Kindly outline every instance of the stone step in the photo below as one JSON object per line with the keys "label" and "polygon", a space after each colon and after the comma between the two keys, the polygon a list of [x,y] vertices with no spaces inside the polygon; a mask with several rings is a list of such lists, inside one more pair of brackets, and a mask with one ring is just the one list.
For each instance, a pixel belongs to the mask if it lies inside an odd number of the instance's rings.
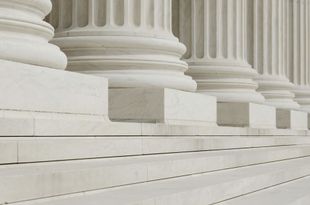
{"label": "stone step", "polygon": [[0,166],[0,183],[4,186],[0,187],[0,202],[10,202],[40,198],[93,190],[146,182],[209,172],[246,166],[297,158],[310,156],[310,145],[300,145],[298,146],[249,149],[188,153],[132,157],[115,158],[109,159],[84,160],[61,162],[39,163],[12,165],[4,165]]}
{"label": "stone step", "polygon": [[219,205],[276,205],[310,205],[310,177],[306,177],[297,180],[270,188],[244,196],[243,196],[220,203],[216,204]]}
{"label": "stone step", "polygon": [[158,204],[163,205],[167,204],[172,205],[186,204],[187,205],[206,205],[216,203],[266,188],[272,186],[310,175],[310,157],[290,160],[239,168],[183,177],[126,186],[119,187],[88,192],[83,192],[70,195],[17,203],[16,205],[98,205],[106,204],[113,205],[153,205]]}
{"label": "stone step", "polygon": [[[291,205],[309,205],[310,201],[310,196],[308,192],[308,195],[298,199],[290,204]],[[309,193],[309,189],[310,187],[308,183],[307,187],[305,187],[308,191]]]}
{"label": "stone step", "polygon": [[144,155],[162,153],[173,153],[201,151],[216,150],[246,148],[280,146],[285,146],[303,144],[310,144],[310,137],[286,136],[245,136],[241,137],[235,136],[210,136],[206,137],[190,136],[177,136],[173,137],[169,136],[149,137],[122,137],[36,137],[20,138],[16,137],[8,138],[0,138],[0,164],[19,163],[51,161],[63,160],[82,159],[113,157],[123,156]]}

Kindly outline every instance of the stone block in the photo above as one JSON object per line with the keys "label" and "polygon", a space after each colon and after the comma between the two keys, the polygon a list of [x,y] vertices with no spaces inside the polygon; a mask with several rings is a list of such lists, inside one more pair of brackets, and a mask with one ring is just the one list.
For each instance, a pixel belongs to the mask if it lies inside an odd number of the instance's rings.
{"label": "stone block", "polygon": [[274,107],[266,105],[251,103],[240,103],[220,102],[217,109],[218,115],[218,124],[224,126],[244,127],[259,128],[276,128],[276,112]]}
{"label": "stone block", "polygon": [[196,93],[193,93],[170,89],[150,88],[133,88],[131,89],[111,89],[109,92],[109,115],[110,119],[117,121],[149,122],[172,124],[195,124],[216,126],[216,98]]}
{"label": "stone block", "polygon": [[80,114],[101,115],[108,115],[108,81],[104,78],[63,71],[36,66],[0,60],[0,78],[1,82],[0,87],[0,110],[7,110],[43,112]]}
{"label": "stone block", "polygon": [[285,109],[277,109],[277,127],[281,129],[285,129],[304,130],[308,130],[308,113],[304,111],[291,110]]}
{"label": "stone block", "polygon": [[0,164],[18,163],[18,144],[15,140],[11,140],[7,139],[8,140],[0,140]]}
{"label": "stone block", "polygon": [[55,134],[64,135],[68,134],[91,133],[93,127],[97,127],[109,121],[108,116],[108,81],[104,78],[58,70],[37,66],[0,60],[0,136],[26,136],[40,134]]}

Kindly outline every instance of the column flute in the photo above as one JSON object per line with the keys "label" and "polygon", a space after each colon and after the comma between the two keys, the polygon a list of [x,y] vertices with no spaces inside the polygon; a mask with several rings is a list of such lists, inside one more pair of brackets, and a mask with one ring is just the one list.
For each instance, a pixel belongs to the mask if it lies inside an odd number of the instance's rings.
{"label": "column flute", "polygon": [[190,68],[188,72],[197,82],[198,86],[198,92],[210,95],[216,96],[220,102],[264,102],[263,96],[256,91],[257,83],[253,80],[258,74],[247,61],[246,40],[246,0],[180,0],[174,2],[175,21],[177,25],[174,28],[175,32],[188,49],[184,57]]}

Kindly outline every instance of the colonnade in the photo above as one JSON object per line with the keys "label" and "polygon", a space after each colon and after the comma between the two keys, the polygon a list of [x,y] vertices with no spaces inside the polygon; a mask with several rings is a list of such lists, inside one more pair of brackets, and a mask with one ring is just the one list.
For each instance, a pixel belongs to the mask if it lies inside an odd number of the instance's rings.
{"label": "colonnade", "polygon": [[[308,109],[310,104],[309,83],[309,17],[309,0],[303,0],[190,0],[60,0],[53,0],[54,8],[50,16],[49,20],[56,30],[56,36],[52,42],[59,46],[67,55],[69,60],[68,70],[94,74],[107,77],[110,81],[110,87],[163,87],[195,92],[197,82],[197,92],[216,96],[219,102],[250,102],[263,103],[281,108],[297,109],[301,108]],[[179,42],[173,33],[179,38]],[[186,54],[184,44],[187,49]]]}
{"label": "colonnade", "polygon": [[[209,96],[216,96],[218,103],[254,103],[267,105],[281,109],[310,111],[310,23],[309,0],[145,0],[38,0],[34,1],[14,0],[0,0],[0,25],[3,29],[0,33],[1,40],[0,49],[0,59],[22,63],[100,76],[107,78],[111,89],[122,88],[168,88],[193,93],[197,92]],[[51,11],[50,15],[46,19],[49,24],[42,20]]]}

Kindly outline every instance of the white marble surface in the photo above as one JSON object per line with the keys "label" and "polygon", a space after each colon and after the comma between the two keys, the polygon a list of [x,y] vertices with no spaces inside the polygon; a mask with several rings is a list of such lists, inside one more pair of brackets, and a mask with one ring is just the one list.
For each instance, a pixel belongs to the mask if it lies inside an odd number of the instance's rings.
{"label": "white marble surface", "polygon": [[301,106],[302,110],[310,111],[310,81],[309,68],[310,64],[309,60],[310,50],[310,27],[309,25],[310,19],[309,15],[310,11],[310,0],[291,0],[290,4],[292,12],[288,17],[291,22],[290,39],[291,47],[287,50],[290,52],[287,59],[290,64],[289,71],[289,77],[291,81],[295,86],[294,90],[295,95],[295,99]]}
{"label": "white marble surface", "polygon": [[310,176],[303,178],[286,183],[282,184],[278,186],[268,188],[255,193],[250,194],[246,196],[242,196],[235,199],[228,200],[218,204],[221,205],[278,205],[308,205],[310,201],[310,195],[309,191],[310,183]]}
{"label": "white marble surface", "polygon": [[260,74],[254,79],[259,83],[258,91],[266,98],[266,104],[272,105],[281,108],[286,108],[293,109],[299,107],[298,103],[294,101],[294,96],[293,92],[294,86],[288,79],[288,72],[292,65],[288,60],[292,56],[291,39],[290,29],[291,23],[289,19],[290,15],[290,0],[275,0],[271,1],[251,0],[247,0],[248,18],[247,34],[248,52],[248,59],[252,66]]}
{"label": "white marble surface", "polygon": [[198,0],[182,0],[178,1],[174,1],[173,11],[174,15],[174,32],[188,48],[184,58],[189,65],[189,69],[187,73],[195,79],[198,85],[198,92],[206,94],[216,96],[219,102],[263,102],[264,98],[260,93],[256,92],[257,84],[253,79],[257,76],[257,72],[252,68],[247,59],[246,36],[246,1],[240,1],[232,0],[228,1]]}
{"label": "white marble surface", "polygon": [[70,114],[107,116],[108,112],[108,81],[103,78],[96,77],[73,73],[40,67],[8,61],[0,60],[0,78],[1,82],[0,87],[0,110],[44,112]]}
{"label": "white marble surface", "polygon": [[[33,201],[17,203],[19,205],[61,205],[74,204],[78,205],[87,204],[108,204],[112,205],[127,204],[125,205],[142,204],[191,204],[200,205],[211,204],[242,195],[248,193],[254,192],[281,183],[307,176],[310,172],[309,157],[299,159],[284,161],[234,169],[217,172],[188,176],[179,178],[134,185],[105,190],[99,190],[91,192],[81,193]],[[297,166],[301,169],[296,169]]]}
{"label": "white marble surface", "polygon": [[[58,69],[65,69],[67,62],[67,58],[63,52],[61,52],[59,48],[54,45],[48,43],[48,41],[52,39],[54,35],[54,28],[49,24],[42,20],[52,9],[52,5],[50,0],[33,0],[29,1],[19,0],[0,0],[0,28],[1,26],[0,37],[1,41],[0,48],[0,59],[22,63]],[[5,65],[1,65],[2,68]]]}
{"label": "white marble surface", "polygon": [[246,136],[242,137],[238,136],[203,136],[199,137],[195,136],[157,136],[153,137],[137,136],[78,136],[69,136],[31,137],[0,137],[0,147],[3,147],[0,151],[0,164],[11,163],[28,163],[66,160],[70,160],[98,158],[108,158],[125,156],[162,154],[188,152],[199,152],[217,150],[225,150],[241,148],[242,149],[249,149],[253,147],[268,147],[304,145],[310,144],[310,138],[297,136]]}
{"label": "white marble surface", "polygon": [[192,125],[216,126],[216,98],[209,96],[205,96],[200,94],[181,91],[171,89],[143,88],[145,89],[139,88],[135,89],[111,89],[109,92],[109,116],[111,120],[128,121],[134,121],[171,124],[181,124]]}
{"label": "white marble surface", "polygon": [[[159,155],[151,155],[132,157],[126,157],[110,159],[99,159],[50,163],[43,162],[39,163],[19,165],[0,166],[0,184],[5,185],[0,188],[0,199],[8,202],[24,200],[35,198],[47,197],[97,189],[102,189],[111,187],[151,181],[156,180],[161,180],[173,177],[180,177],[186,175],[217,171],[220,170],[269,162],[300,157],[304,157],[310,155],[310,146],[280,147],[219,151],[209,152],[186,153]],[[49,186],[53,183],[53,187]]]}

